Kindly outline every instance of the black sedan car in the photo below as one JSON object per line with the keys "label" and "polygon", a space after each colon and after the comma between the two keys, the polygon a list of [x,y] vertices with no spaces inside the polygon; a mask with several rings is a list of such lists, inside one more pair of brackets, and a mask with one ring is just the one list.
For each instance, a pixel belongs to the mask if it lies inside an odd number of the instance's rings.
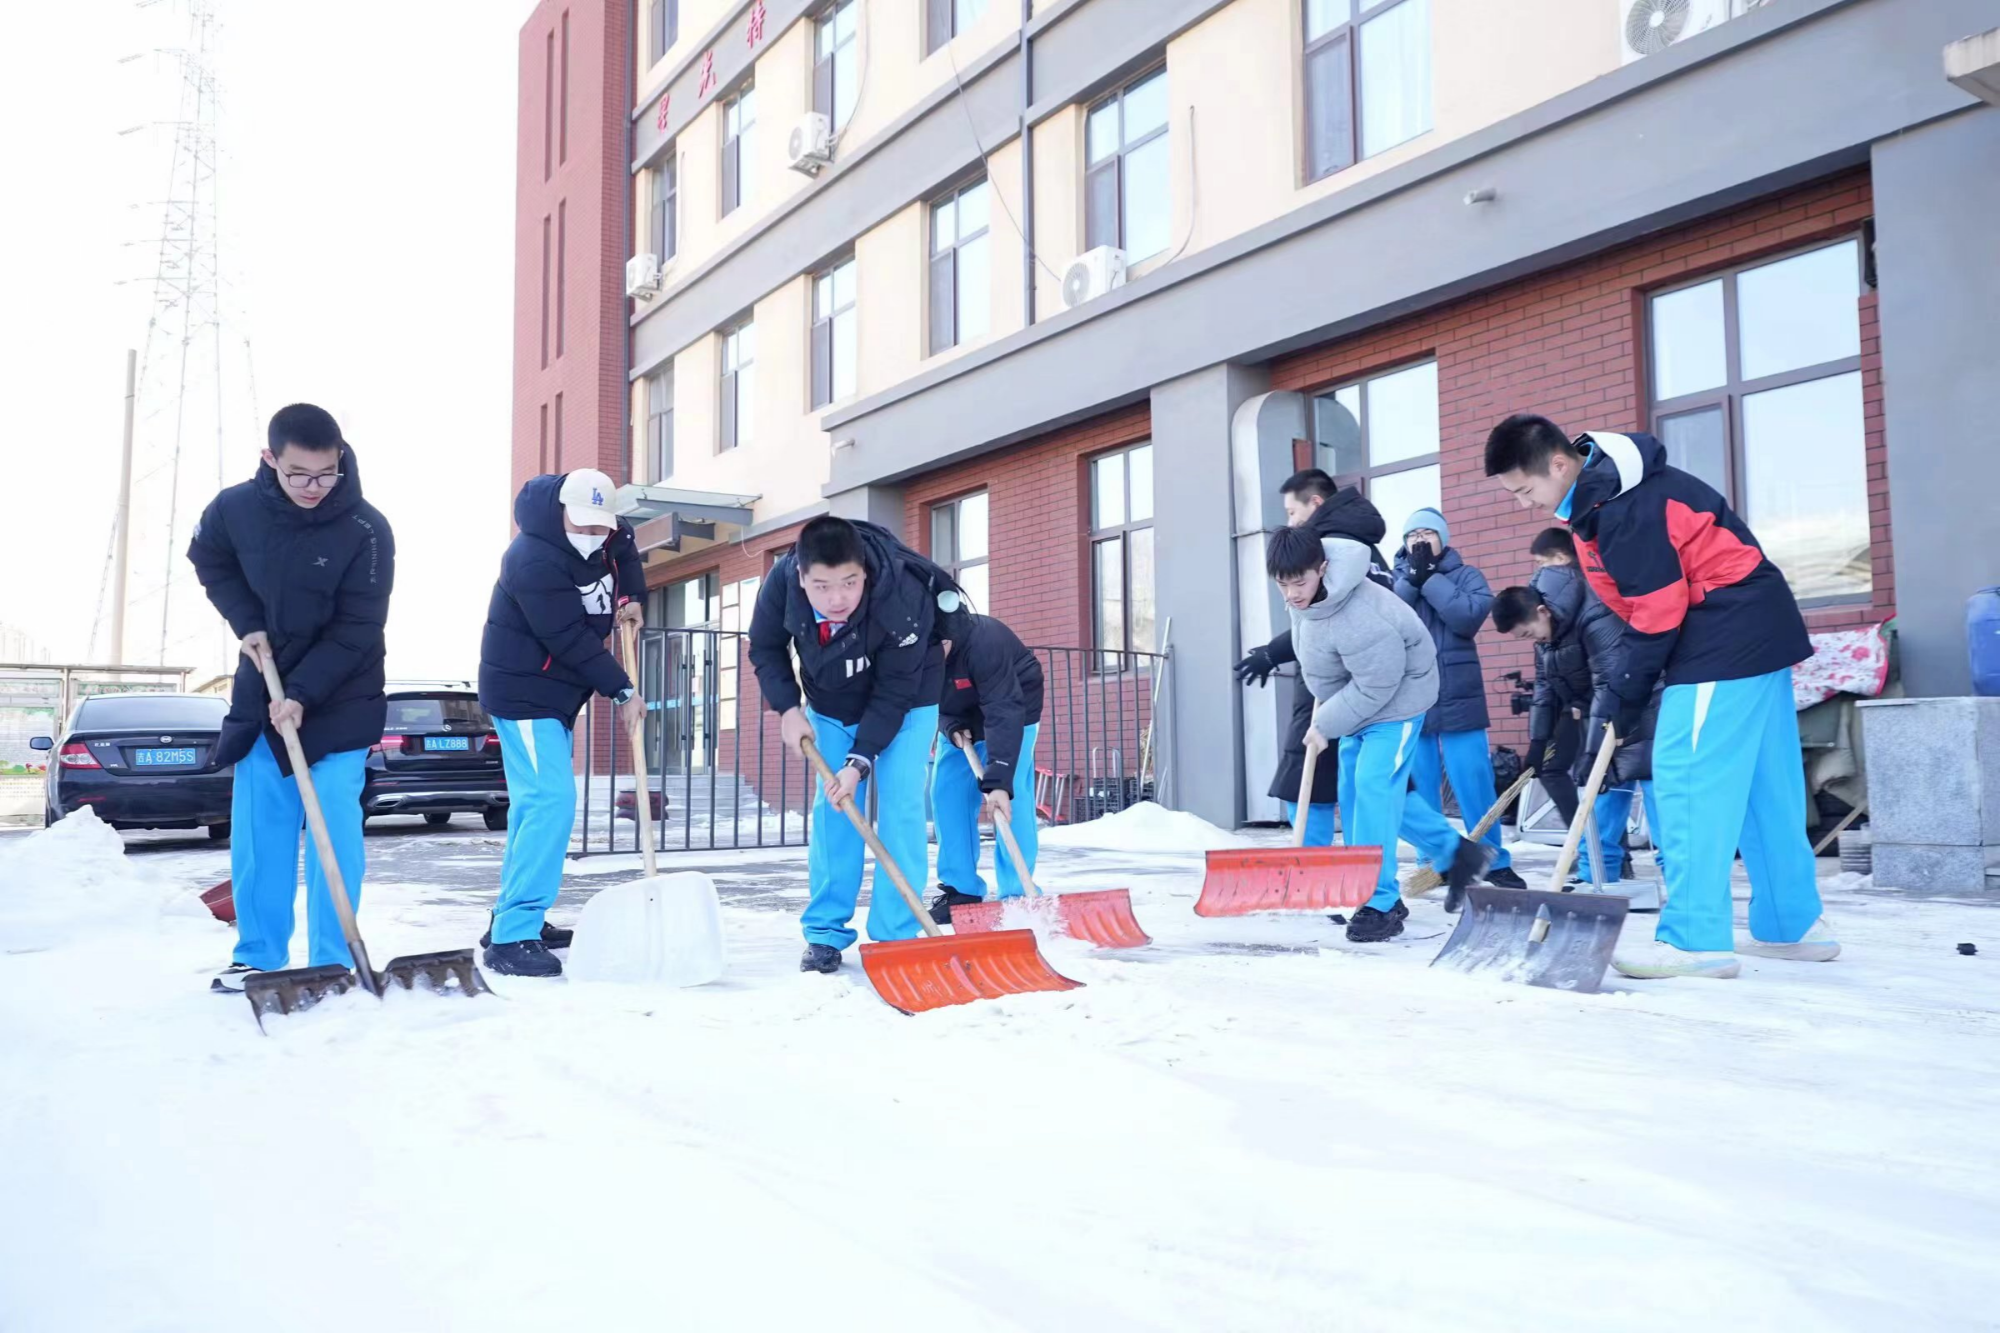
{"label": "black sedan car", "polygon": [[488,829],[498,831],[506,827],[508,799],[499,739],[472,686],[465,682],[390,684],[384,735],[368,754],[362,800],[365,817],[398,814],[420,814],[432,825],[446,825],[454,812],[480,812]]}
{"label": "black sedan car", "polygon": [[47,772],[45,823],[51,824],[82,807],[93,807],[99,818],[118,829],[191,829],[205,826],[212,838],[227,838],[231,811],[232,770],[211,761],[227,705],[224,699],[203,695],[141,693],[94,696],[77,705],[61,738],[34,737],[31,748],[52,752]]}

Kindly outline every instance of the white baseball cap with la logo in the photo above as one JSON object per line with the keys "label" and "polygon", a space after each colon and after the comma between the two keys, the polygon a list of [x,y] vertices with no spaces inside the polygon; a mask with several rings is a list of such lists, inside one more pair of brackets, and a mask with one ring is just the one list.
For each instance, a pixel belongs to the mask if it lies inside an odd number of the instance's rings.
{"label": "white baseball cap with la logo", "polygon": [[560,489],[559,498],[570,521],[580,526],[602,526],[615,528],[618,520],[615,488],[609,477],[601,471],[581,468],[566,475]]}

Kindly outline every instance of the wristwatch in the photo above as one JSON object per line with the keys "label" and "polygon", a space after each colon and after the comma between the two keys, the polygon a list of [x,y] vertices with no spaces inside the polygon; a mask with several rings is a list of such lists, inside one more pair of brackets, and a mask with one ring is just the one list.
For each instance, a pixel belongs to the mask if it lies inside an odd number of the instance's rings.
{"label": "wristwatch", "polygon": [[622,706],[629,702],[635,695],[635,690],[629,686],[616,695],[613,701],[616,705]]}
{"label": "wristwatch", "polygon": [[855,769],[860,779],[865,780],[872,774],[872,760],[856,755],[850,754],[845,761],[843,767]]}

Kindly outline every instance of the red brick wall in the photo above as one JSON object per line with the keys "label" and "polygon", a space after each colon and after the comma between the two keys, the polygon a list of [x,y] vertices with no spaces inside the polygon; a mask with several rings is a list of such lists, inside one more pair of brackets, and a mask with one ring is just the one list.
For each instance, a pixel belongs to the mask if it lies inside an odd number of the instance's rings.
{"label": "red brick wall", "polygon": [[[1313,390],[1430,355],[1438,360],[1443,501],[1456,547],[1498,587],[1524,582],[1533,569],[1526,545],[1547,520],[1522,510],[1483,475],[1482,446],[1490,426],[1514,412],[1544,413],[1568,429],[1637,430],[1645,424],[1643,320],[1645,290],[1856,229],[1872,212],[1869,176],[1862,171],[1829,179],[1477,295],[1341,342],[1305,351],[1273,364],[1273,389]],[[1819,610],[1808,614],[1810,628],[1824,630],[1874,623],[1894,614],[1894,598],[1882,408],[1883,391],[1875,299],[1871,292],[1859,301],[1875,581],[1873,605]],[[1508,713],[1503,672],[1533,668],[1527,647],[1489,631],[1480,639],[1497,741],[1520,744],[1526,723]]]}

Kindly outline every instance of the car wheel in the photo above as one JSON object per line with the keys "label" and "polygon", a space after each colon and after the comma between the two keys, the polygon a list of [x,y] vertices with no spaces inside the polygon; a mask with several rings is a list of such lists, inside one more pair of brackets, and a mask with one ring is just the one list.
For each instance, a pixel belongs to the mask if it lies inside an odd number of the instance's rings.
{"label": "car wheel", "polygon": [[231,825],[229,821],[224,821],[207,826],[207,835],[211,841],[225,841],[230,837]]}
{"label": "car wheel", "polygon": [[433,827],[441,827],[447,825],[451,819],[451,814],[447,812],[427,812],[423,817],[426,824]]}
{"label": "car wheel", "polygon": [[485,825],[489,831],[505,831],[508,826],[508,811],[504,808],[498,809],[488,809],[484,811],[484,819]]}

